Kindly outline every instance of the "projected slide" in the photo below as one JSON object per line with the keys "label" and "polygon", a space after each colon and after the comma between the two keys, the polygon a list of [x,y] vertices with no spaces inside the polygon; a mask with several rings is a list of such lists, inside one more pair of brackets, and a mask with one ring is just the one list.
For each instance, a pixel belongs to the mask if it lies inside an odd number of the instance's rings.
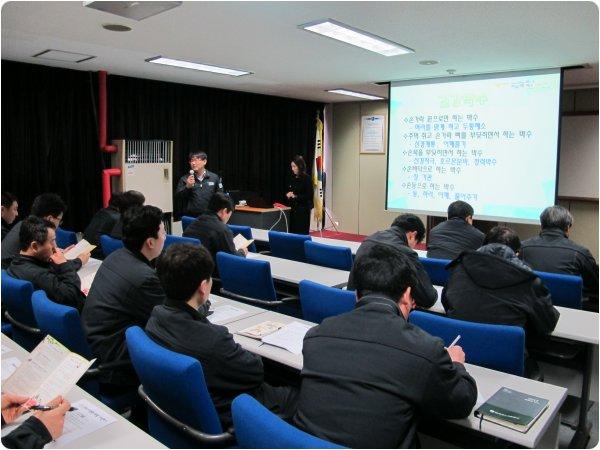
{"label": "projected slide", "polygon": [[524,72],[514,75],[500,74],[454,79],[424,80],[391,84],[387,194],[387,209],[398,210],[445,216],[448,205],[455,200],[463,200],[473,205],[476,218],[525,223],[538,223],[541,210],[555,202],[557,168],[560,84],[560,70]]}

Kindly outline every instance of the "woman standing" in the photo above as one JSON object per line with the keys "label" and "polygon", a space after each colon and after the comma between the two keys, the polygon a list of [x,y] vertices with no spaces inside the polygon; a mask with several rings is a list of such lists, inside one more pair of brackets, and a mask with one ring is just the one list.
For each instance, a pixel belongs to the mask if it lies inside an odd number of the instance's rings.
{"label": "woman standing", "polygon": [[291,207],[290,222],[290,232],[292,233],[308,235],[310,226],[310,214],[313,202],[313,190],[312,179],[306,174],[306,164],[302,156],[296,155],[291,163],[291,168],[293,172],[286,196]]}

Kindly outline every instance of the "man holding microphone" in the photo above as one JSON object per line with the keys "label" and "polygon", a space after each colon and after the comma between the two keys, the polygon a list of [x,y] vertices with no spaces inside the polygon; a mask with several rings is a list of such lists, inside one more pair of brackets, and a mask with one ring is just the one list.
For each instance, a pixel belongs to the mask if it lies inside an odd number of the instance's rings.
{"label": "man holding microphone", "polygon": [[183,214],[189,216],[196,217],[206,211],[210,199],[215,192],[223,192],[222,180],[218,175],[205,169],[207,161],[207,154],[202,151],[189,153],[189,160],[190,168],[189,175],[185,175],[180,178],[176,191],[175,196],[183,201]]}

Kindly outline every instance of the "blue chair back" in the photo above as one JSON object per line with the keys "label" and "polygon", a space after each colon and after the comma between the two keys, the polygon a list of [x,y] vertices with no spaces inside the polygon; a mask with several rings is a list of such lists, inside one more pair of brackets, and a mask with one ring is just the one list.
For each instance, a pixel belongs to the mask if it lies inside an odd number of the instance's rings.
{"label": "blue chair back", "polygon": [[201,243],[199,239],[194,238],[177,236],[173,235],[168,235],[167,233],[164,245],[163,250],[165,250],[171,245],[177,243],[187,243],[199,246]]}
{"label": "blue chair back", "polygon": [[301,235],[297,234],[273,231],[269,231],[268,236],[272,256],[303,262],[306,262],[304,247],[304,242],[313,239],[308,235]]}
{"label": "blue chair back", "polygon": [[[135,326],[126,329],[126,343],[132,363],[146,393],[162,410],[178,420],[200,431],[212,434],[222,433],[222,427],[214,405],[207,389],[201,365],[199,361],[191,357],[171,351],[157,344],[139,327]],[[160,418],[152,409],[148,408],[148,423],[150,434],[169,448],[197,448],[198,442],[187,437],[177,429]]]}
{"label": "blue chair back", "polygon": [[460,334],[461,338],[457,344],[463,348],[466,356],[466,362],[523,377],[524,370],[525,334],[523,328],[515,326],[477,323],[453,319],[435,314],[421,311],[412,311],[409,316],[409,322],[434,336],[440,337],[447,346]]}
{"label": "blue chair back", "polygon": [[189,216],[183,216],[181,217],[182,227],[182,231],[186,231],[185,230],[196,218]]}
{"label": "blue chair back", "polygon": [[219,251],[216,256],[219,273],[223,289],[235,294],[265,301],[276,301],[277,297],[271,273],[270,263],[266,261],[249,259]]}
{"label": "blue chair back", "polygon": [[283,449],[287,448],[304,449],[344,448],[309,434],[289,424],[270,411],[248,394],[241,394],[232,401],[232,414],[236,438],[240,448],[257,449]]}
{"label": "blue chair back", "polygon": [[581,276],[534,271],[551,293],[552,302],[555,306],[559,306],[577,309],[582,309],[582,290],[583,284]]}
{"label": "blue chair back", "polygon": [[78,241],[77,240],[77,236],[75,232],[62,229],[60,227],[56,229],[56,244],[59,248],[63,249],[71,245],[76,245]]}
{"label": "blue chair back", "polygon": [[349,291],[326,286],[307,280],[302,280],[299,285],[300,301],[304,320],[306,320],[317,323],[321,323],[323,319],[350,311],[354,308],[356,301],[356,295],[354,291]]}
{"label": "blue chair back", "polygon": [[308,263],[326,267],[348,271],[352,269],[353,259],[351,249],[347,247],[335,246],[313,242],[311,239],[304,242],[305,257]]}
{"label": "blue chair back", "polygon": [[106,235],[100,235],[100,243],[102,251],[105,257],[109,256],[113,252],[119,249],[124,247],[123,241]]}
{"label": "blue chair back", "polygon": [[[238,234],[240,234],[248,240],[254,239],[253,238],[251,227],[247,226],[237,225],[232,225],[228,224],[229,229],[233,232],[234,237]],[[248,246],[248,251],[257,253],[257,250],[254,242]]]}
{"label": "blue chair back", "polygon": [[[29,281],[21,280],[12,277],[4,270],[2,270],[1,279],[2,306],[6,309],[13,319],[29,327],[38,328],[32,308],[31,299],[33,292],[33,285]],[[44,336],[31,333],[14,326],[12,328],[12,339],[21,346],[28,351],[32,351],[43,338]]]}
{"label": "blue chair back", "polygon": [[419,259],[421,263],[424,267],[430,278],[433,285],[445,286],[450,276],[450,271],[446,270],[446,266],[451,262],[450,260],[421,257]]}

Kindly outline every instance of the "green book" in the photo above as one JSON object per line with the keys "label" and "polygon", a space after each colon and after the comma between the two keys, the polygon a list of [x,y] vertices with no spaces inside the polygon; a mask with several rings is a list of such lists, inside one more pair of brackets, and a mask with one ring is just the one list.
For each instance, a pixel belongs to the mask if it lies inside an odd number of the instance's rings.
{"label": "green book", "polygon": [[544,399],[520,392],[504,387],[502,387],[490,398],[484,403],[474,412],[475,416],[521,432],[525,434],[547,408],[549,401]]}

